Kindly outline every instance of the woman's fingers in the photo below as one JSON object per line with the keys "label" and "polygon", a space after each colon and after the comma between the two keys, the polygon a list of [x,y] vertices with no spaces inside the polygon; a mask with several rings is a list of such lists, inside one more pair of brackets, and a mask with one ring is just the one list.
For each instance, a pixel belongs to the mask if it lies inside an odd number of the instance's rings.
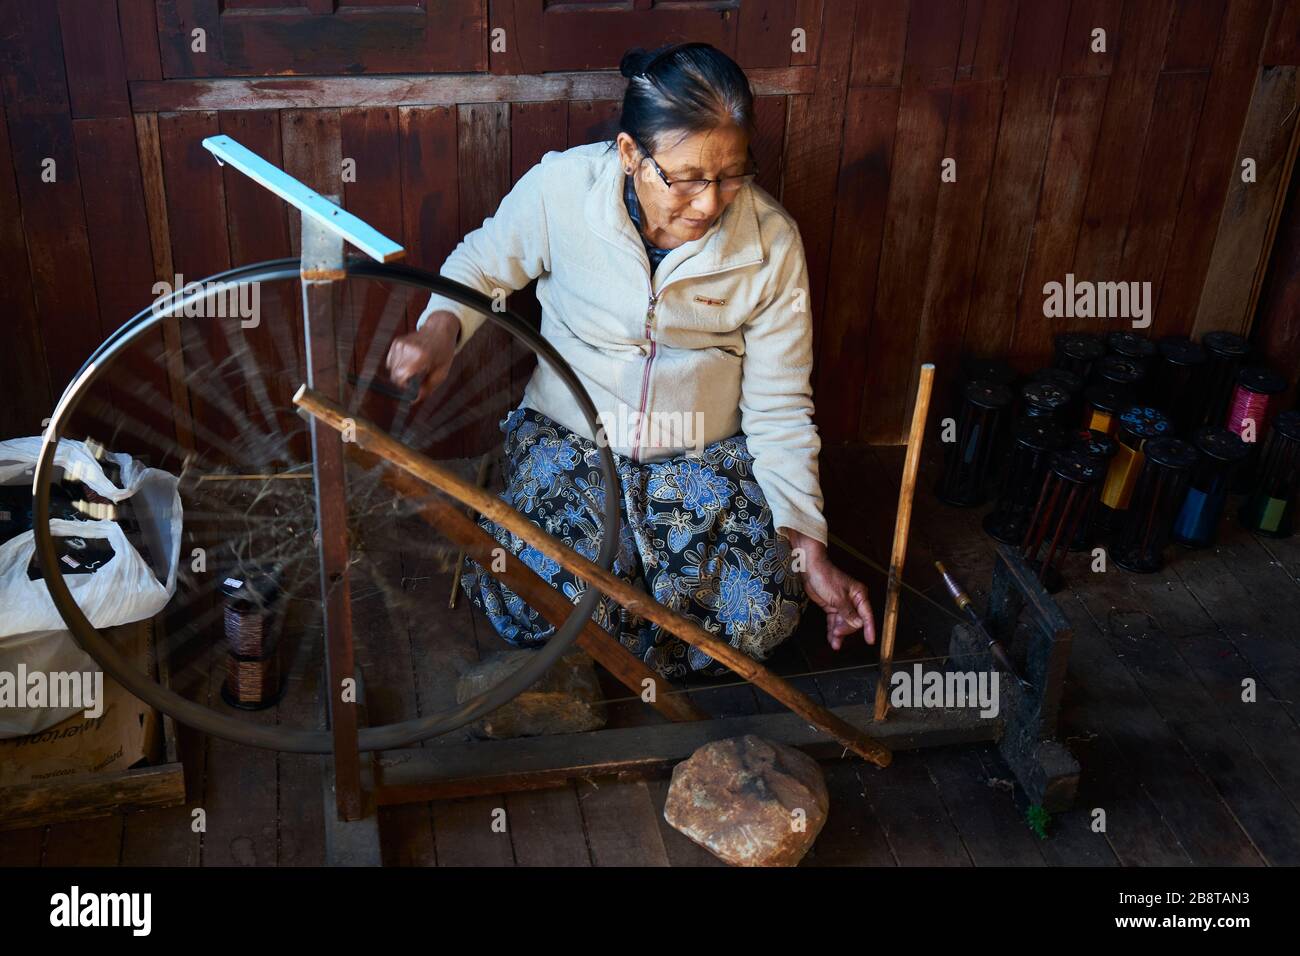
{"label": "woman's fingers", "polygon": [[872,645],[876,643],[876,637],[873,610],[867,597],[866,590],[862,588],[851,592],[859,619],[863,628],[866,643]]}

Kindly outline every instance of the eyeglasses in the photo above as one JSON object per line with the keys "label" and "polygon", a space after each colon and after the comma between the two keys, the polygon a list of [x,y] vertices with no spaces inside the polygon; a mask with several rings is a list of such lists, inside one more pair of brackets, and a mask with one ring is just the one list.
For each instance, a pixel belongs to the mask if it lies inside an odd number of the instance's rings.
{"label": "eyeglasses", "polygon": [[714,179],[688,179],[670,180],[648,150],[638,142],[638,146],[641,150],[645,159],[649,160],[659,177],[672,194],[681,197],[690,197],[700,193],[713,183],[717,183],[721,194],[728,195],[733,194],[755,179],[758,166],[750,153],[750,170],[742,174]]}

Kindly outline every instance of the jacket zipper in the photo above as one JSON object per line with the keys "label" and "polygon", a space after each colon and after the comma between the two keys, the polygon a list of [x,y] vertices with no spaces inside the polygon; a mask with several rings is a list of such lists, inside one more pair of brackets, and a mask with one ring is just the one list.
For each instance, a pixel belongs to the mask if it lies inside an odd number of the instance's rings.
{"label": "jacket zipper", "polygon": [[643,374],[637,423],[634,438],[634,446],[632,458],[633,462],[639,462],[640,440],[645,411],[647,404],[648,390],[651,368],[656,352],[657,344],[653,336],[653,328],[654,314],[657,303],[658,296],[653,290],[653,285],[651,280],[650,294],[647,307],[644,326],[646,336],[650,343],[648,356]]}
{"label": "jacket zipper", "polygon": [[[677,279],[671,277],[658,292],[654,292],[653,271],[646,253],[642,248],[641,257],[646,273],[650,293],[647,307],[644,327],[646,336],[650,343],[650,349],[644,371],[639,403],[637,426],[634,435],[634,444],[631,461],[639,463],[641,428],[647,402],[651,367],[657,350],[652,328],[656,305],[665,288]],[[680,278],[704,278],[754,264],[753,261],[734,264],[708,272]],[[602,234],[601,237],[613,245],[619,245]]]}

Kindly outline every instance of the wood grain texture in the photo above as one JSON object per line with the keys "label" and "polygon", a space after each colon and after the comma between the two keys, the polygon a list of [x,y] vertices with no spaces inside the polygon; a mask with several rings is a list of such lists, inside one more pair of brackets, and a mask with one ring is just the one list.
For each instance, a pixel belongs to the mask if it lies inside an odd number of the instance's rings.
{"label": "wood grain texture", "polygon": [[1238,164],[1248,158],[1256,161],[1257,181],[1245,183],[1239,170],[1229,186],[1193,327],[1198,334],[1217,329],[1241,332],[1249,329],[1254,288],[1267,260],[1268,246],[1279,190],[1285,190],[1296,143],[1297,79],[1300,67],[1264,67],[1252,98],[1237,151]]}
{"label": "wood grain texture", "polygon": [[1107,80],[1097,76],[1062,77],[1057,90],[1041,188],[1015,325],[1012,356],[1017,365],[1026,366],[1040,356],[1051,353],[1053,334],[1075,328],[1076,318],[1052,319],[1044,314],[1045,283],[1063,282],[1071,268],[1084,207],[1089,169],[1094,160]]}
{"label": "wood grain texture", "polygon": [[1022,274],[1036,210],[1056,83],[1067,19],[1063,4],[1020,4],[1014,41],[1008,66],[1007,81],[975,276],[968,295],[965,351],[983,357],[1005,355],[1010,345]]}
{"label": "wood grain texture", "polygon": [[1167,263],[1156,306],[1156,315],[1196,315],[1227,192],[1237,173],[1237,146],[1258,72],[1257,68],[1270,7],[1268,0],[1235,0],[1227,6],[1193,149],[1188,176],[1174,229]]}

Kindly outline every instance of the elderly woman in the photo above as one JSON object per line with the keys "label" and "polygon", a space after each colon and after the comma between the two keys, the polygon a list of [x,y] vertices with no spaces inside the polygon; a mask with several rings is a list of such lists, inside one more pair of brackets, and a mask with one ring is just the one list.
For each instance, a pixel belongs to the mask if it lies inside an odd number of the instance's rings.
{"label": "elderly woman", "polygon": [[[810,597],[826,611],[828,641],[835,650],[856,630],[875,643],[866,587],[831,564],[827,554],[810,378],[813,353],[805,256],[796,223],[753,179],[753,96],[744,73],[730,58],[705,43],[627,53],[620,68],[628,79],[617,140],[549,153],[520,179],[491,218],[465,237],[440,269],[442,275],[498,298],[537,279],[543,334],[571,364],[595,403],[605,435],[593,436],[571,395],[546,363],[538,363],[519,406],[504,419],[507,503],[578,552],[593,558],[602,539],[603,486],[596,441],[610,441],[623,487],[621,542],[613,571],[759,661],[793,633]],[[445,380],[454,357],[486,319],[482,314],[435,294],[413,332],[394,341],[386,364],[399,385],[420,379],[422,399]],[[670,678],[726,675],[724,666],[605,598],[595,620],[661,675]],[[511,645],[535,648],[555,629],[475,563],[467,560],[462,581],[467,594]],[[496,539],[576,603],[585,585],[516,537],[481,518]]]}

